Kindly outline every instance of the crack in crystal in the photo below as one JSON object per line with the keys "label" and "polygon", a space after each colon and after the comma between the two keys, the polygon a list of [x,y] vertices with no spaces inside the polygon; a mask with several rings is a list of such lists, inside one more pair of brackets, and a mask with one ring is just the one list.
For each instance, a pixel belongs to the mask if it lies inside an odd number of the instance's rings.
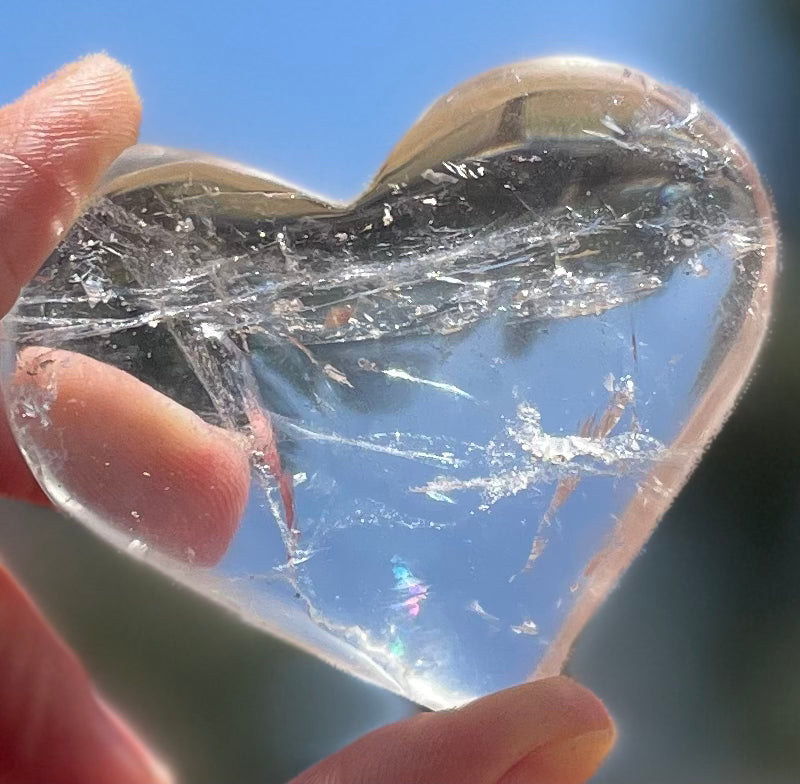
{"label": "crack in crystal", "polygon": [[[517,410],[517,422],[505,431],[513,442],[497,439],[490,450],[501,465],[511,463],[514,467],[465,479],[441,475],[423,485],[409,488],[411,492],[438,495],[468,491],[479,491],[487,504],[491,505],[510,495],[514,495],[535,485],[558,482],[553,504],[545,515],[546,521],[575,487],[571,486],[585,476],[622,476],[657,459],[663,459],[666,447],[658,440],[633,428],[611,437],[610,432],[619,420],[623,398],[615,398],[597,425],[582,428],[583,435],[552,435],[545,432],[541,424],[541,413],[529,403],[519,403]],[[516,450],[511,447],[512,442],[518,445]]]}

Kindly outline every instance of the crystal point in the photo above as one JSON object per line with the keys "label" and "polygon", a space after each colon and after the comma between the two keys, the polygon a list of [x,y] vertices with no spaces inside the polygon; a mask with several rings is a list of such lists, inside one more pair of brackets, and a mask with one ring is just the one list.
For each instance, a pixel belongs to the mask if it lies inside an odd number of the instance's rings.
{"label": "crystal point", "polygon": [[120,546],[334,664],[431,707],[442,707],[560,668],[579,630],[647,538],[737,399],[766,330],[775,272],[775,230],[769,202],[752,164],[727,130],[692,98],[625,68],[579,59],[552,59],[501,68],[467,83],[434,105],[399,143],[368,190],[351,204],[335,204],[237,164],[160,148],[137,147],[117,161],[96,199],[45,264],[3,324],[2,356],[6,405],[20,445],[44,488],[60,507]]}

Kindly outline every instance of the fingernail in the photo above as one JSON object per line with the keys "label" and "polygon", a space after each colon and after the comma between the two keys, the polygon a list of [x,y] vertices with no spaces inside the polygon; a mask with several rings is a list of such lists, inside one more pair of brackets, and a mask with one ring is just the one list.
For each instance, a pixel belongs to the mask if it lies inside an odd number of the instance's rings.
{"label": "fingernail", "polygon": [[615,735],[615,729],[611,726],[605,729],[598,730],[548,743],[530,752],[505,774],[498,784],[580,784],[590,779],[600,766],[613,746]]}
{"label": "fingernail", "polygon": [[518,688],[520,696],[515,702],[521,706],[525,694],[526,722],[520,722],[520,728],[524,728],[529,741],[522,746],[518,759],[499,780],[497,784],[578,784],[589,779],[598,768],[613,745],[615,734],[614,724],[600,699],[584,686],[568,678],[561,676],[538,681]]}

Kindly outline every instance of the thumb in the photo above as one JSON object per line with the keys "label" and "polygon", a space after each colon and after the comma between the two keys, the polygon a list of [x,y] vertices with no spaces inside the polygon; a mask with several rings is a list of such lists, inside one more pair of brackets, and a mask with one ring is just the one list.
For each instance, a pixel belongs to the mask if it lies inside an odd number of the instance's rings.
{"label": "thumb", "polygon": [[296,784],[457,784],[581,784],[593,774],[612,746],[615,734],[613,724],[602,704],[592,693],[567,678],[558,677],[525,684],[485,697],[456,710],[422,714],[371,733],[310,769],[291,783]]}

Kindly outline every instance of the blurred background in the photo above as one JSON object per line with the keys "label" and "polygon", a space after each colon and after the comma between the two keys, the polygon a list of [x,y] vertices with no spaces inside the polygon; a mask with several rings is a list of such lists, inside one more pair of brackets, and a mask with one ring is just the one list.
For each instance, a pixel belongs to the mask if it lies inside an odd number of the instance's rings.
{"label": "blurred background", "polygon": [[[584,633],[568,670],[603,697],[619,724],[619,743],[596,782],[665,784],[710,782],[778,784],[800,781],[800,261],[798,257],[800,198],[800,4],[786,0],[673,0],[669,3],[441,0],[437,3],[213,2],[4,2],[0,30],[0,104],[9,101],[67,60],[103,49],[131,66],[144,102],[143,140],[230,156],[336,198],[355,196],[418,114],[441,93],[488,68],[525,58],[562,53],[590,55],[625,63],[694,92],[740,135],[772,189],[783,229],[783,269],[773,330],[754,379],[733,416],[637,561]],[[116,553],[55,513],[0,501],[0,551],[87,665],[103,692],[142,729],[188,784],[281,782],[374,726],[414,713],[413,706],[329,668],[263,635]]]}

